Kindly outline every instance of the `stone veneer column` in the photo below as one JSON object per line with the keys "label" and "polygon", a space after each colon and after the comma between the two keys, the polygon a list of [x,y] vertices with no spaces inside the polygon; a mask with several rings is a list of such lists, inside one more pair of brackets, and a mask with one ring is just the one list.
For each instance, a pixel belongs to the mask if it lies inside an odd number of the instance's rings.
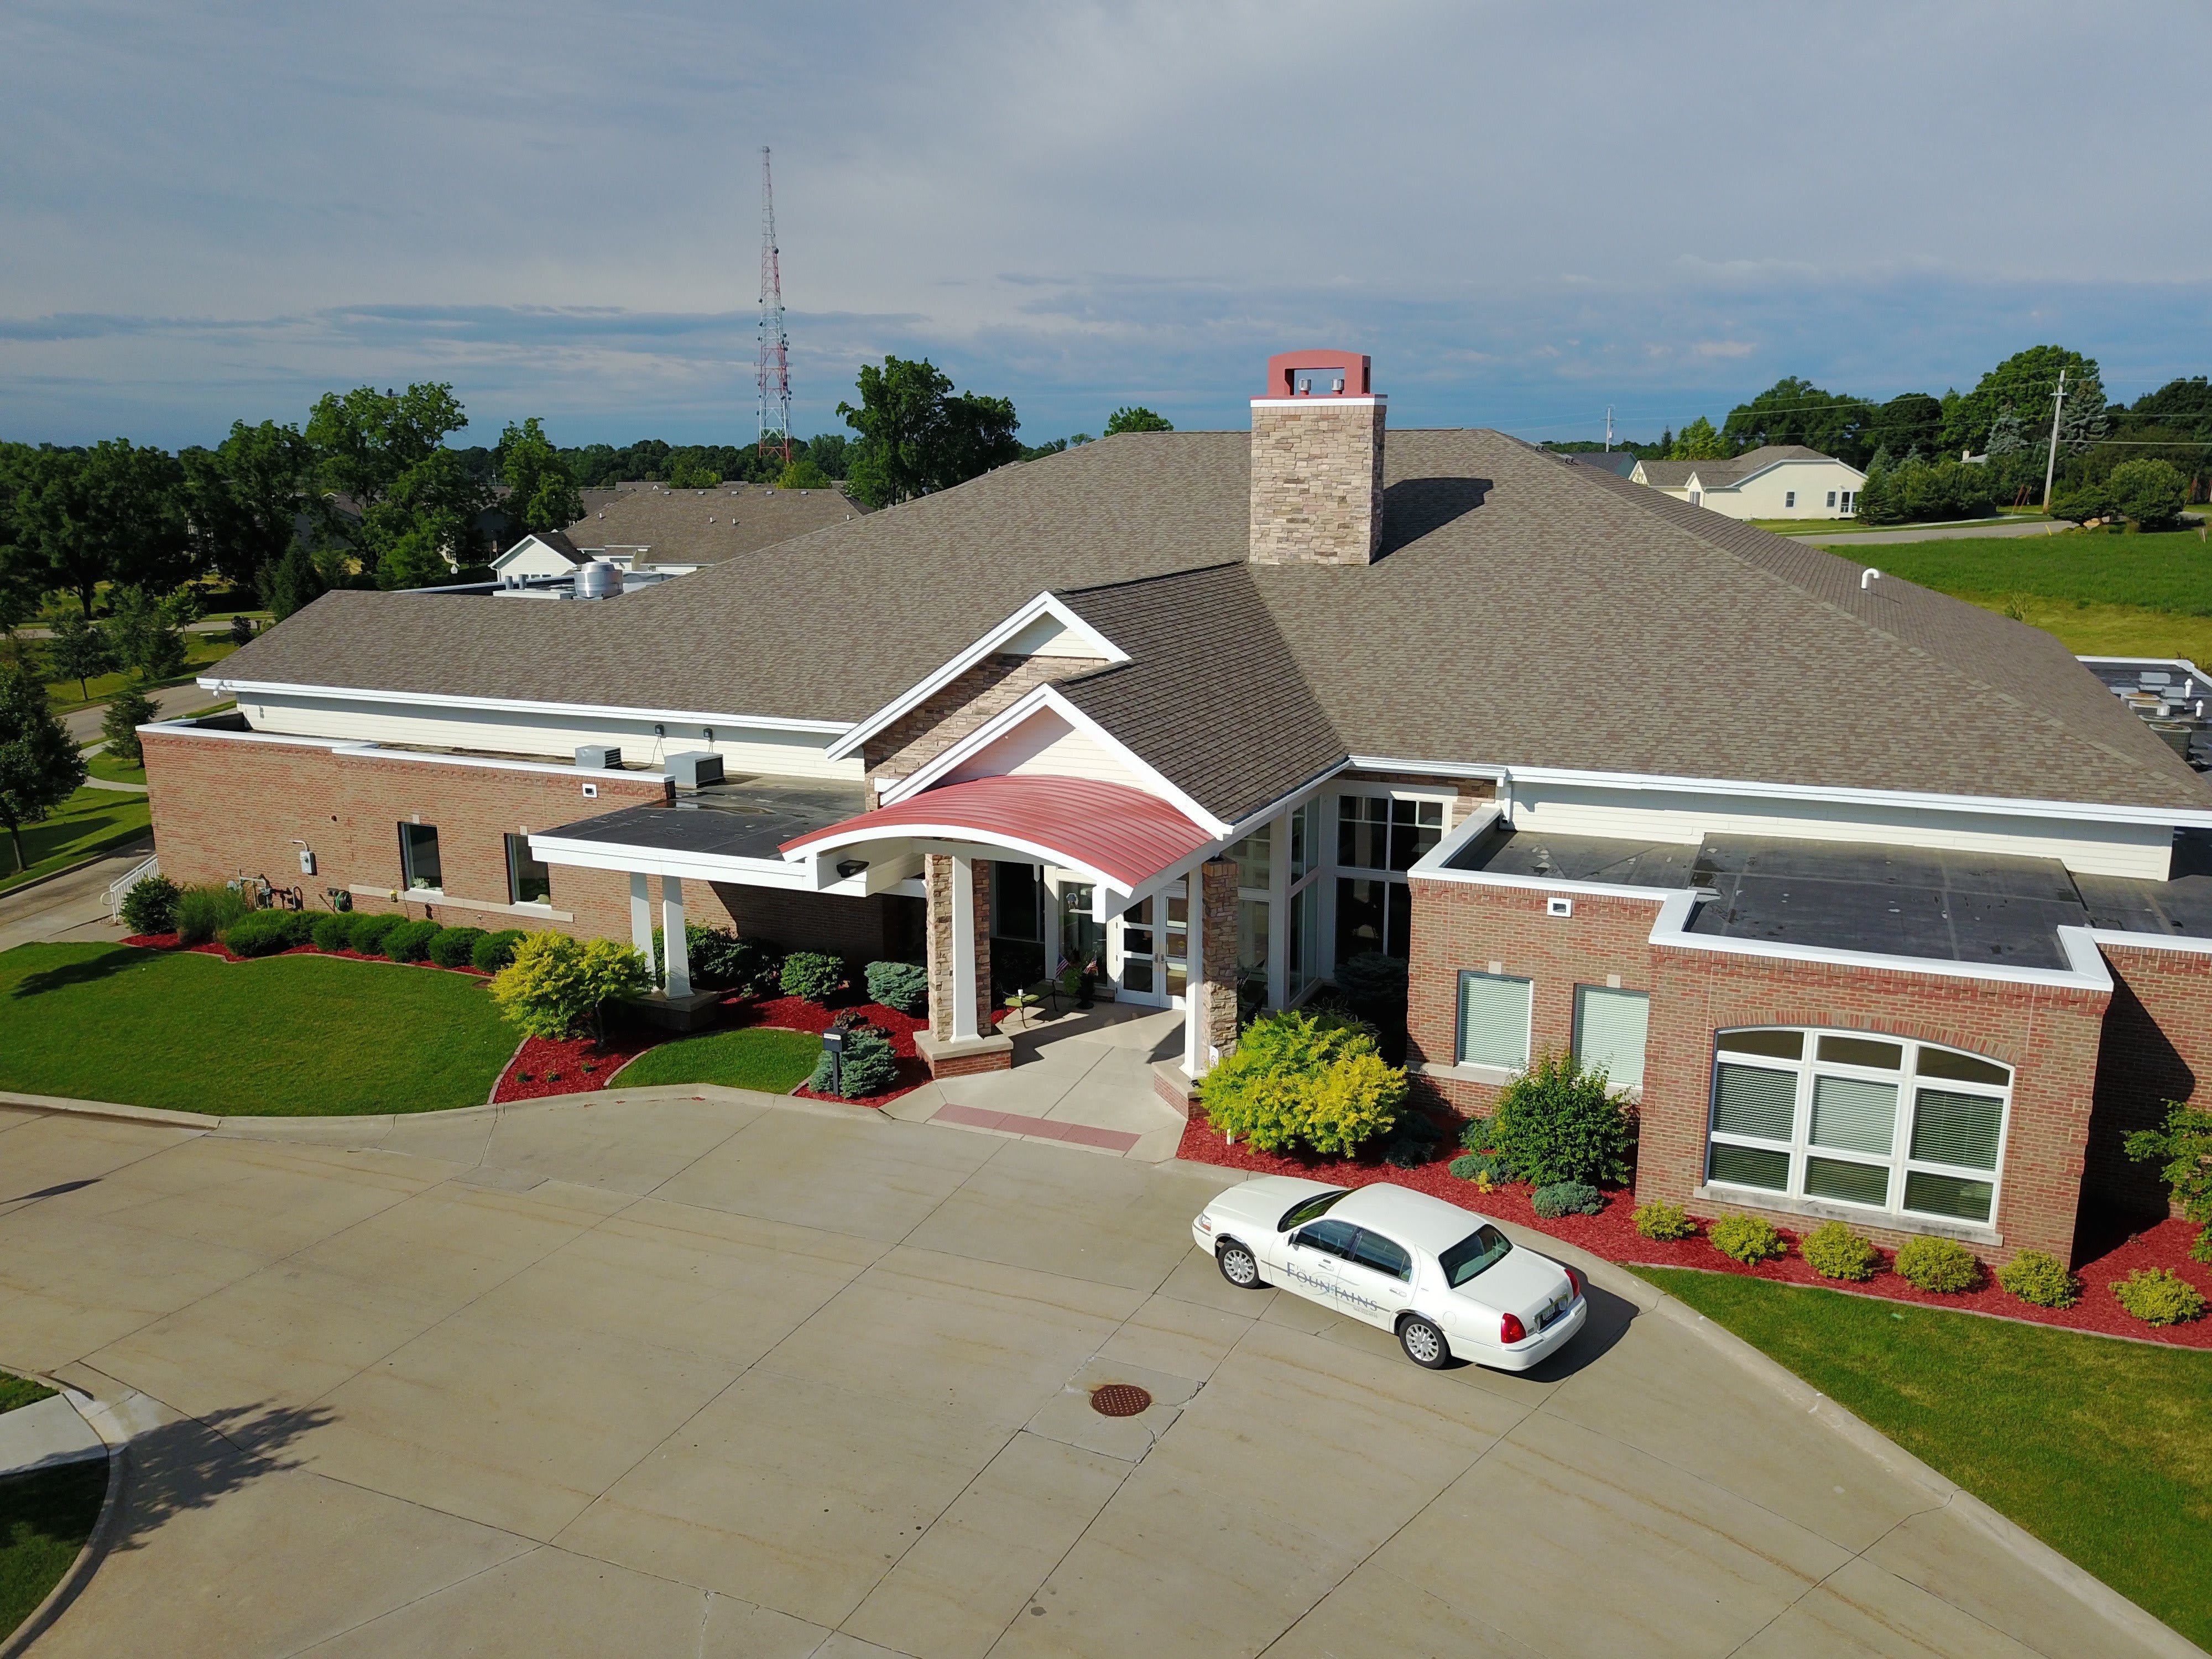
{"label": "stone veneer column", "polygon": [[1194,1076],[1234,1050],[1237,1031],[1238,866],[1231,860],[1216,859],[1204,864],[1193,879],[1200,897],[1194,915],[1199,934],[1199,973],[1193,975],[1187,993],[1194,1006],[1197,1043],[1188,1062]]}
{"label": "stone veneer column", "polygon": [[1261,563],[1370,564],[1380,551],[1382,526],[1382,471],[1386,416],[1382,398],[1317,398],[1255,400],[1251,408],[1249,561]]}
{"label": "stone veneer column", "polygon": [[948,854],[931,854],[925,855],[926,946],[928,981],[928,1030],[939,1043],[952,1041],[954,1016],[955,951],[952,905],[953,859]]}
{"label": "stone veneer column", "polygon": [[991,947],[993,861],[981,859],[973,861],[972,911],[975,963],[975,994],[978,1034],[988,1036],[994,1031]]}
{"label": "stone veneer column", "polygon": [[[936,1078],[1006,1068],[1012,1064],[1012,1042],[996,1034],[991,1022],[989,860],[972,860],[949,854],[925,854],[926,948],[929,988],[929,1026],[915,1037],[917,1048]],[[974,978],[963,979],[960,965],[964,946],[973,949]],[[973,1030],[963,1029],[969,1012],[973,1014]],[[959,1005],[973,997],[967,1009]]]}

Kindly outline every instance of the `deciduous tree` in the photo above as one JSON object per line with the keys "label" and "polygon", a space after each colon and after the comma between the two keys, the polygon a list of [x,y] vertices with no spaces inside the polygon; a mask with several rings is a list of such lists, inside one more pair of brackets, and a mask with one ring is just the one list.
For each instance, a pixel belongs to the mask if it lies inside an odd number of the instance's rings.
{"label": "deciduous tree", "polygon": [[1722,432],[1735,453],[1769,445],[1803,445],[1855,464],[1866,453],[1862,434],[1871,408],[1864,400],[1828,392],[1798,377],[1786,377],[1729,413]]}
{"label": "deciduous tree", "polygon": [[1676,460],[1698,460],[1723,459],[1734,453],[1730,444],[1706,417],[1700,416],[1688,423],[1673,441],[1667,459]]}
{"label": "deciduous tree", "polygon": [[9,831],[17,872],[27,867],[21,832],[25,824],[40,821],[82,785],[87,767],[76,743],[52,712],[43,682],[27,663],[19,661],[0,668],[0,822]]}
{"label": "deciduous tree", "polygon": [[118,581],[170,590],[193,574],[193,551],[185,507],[182,469],[174,457],[157,448],[141,447],[118,437],[80,452],[43,447],[29,459],[17,488],[14,513],[19,534],[37,549],[49,583],[75,593],[88,615],[101,584]]}
{"label": "deciduous tree", "polygon": [[1984,453],[1991,430],[2003,408],[2013,407],[2028,429],[2046,439],[2061,371],[2066,375],[2065,424],[2061,440],[2077,450],[2101,434],[2106,400],[2097,362],[2058,345],[2040,345],[2014,354],[1983,375],[1974,390],[1947,404],[1941,441],[1950,459],[1956,459],[1962,450]]}
{"label": "deciduous tree", "polygon": [[518,425],[508,424],[494,454],[501,478],[510,487],[504,507],[509,521],[533,532],[563,529],[582,517],[583,509],[577,487],[559,453],[544,435],[540,418],[532,416]]}
{"label": "deciduous tree", "polygon": [[1150,409],[1143,406],[1123,406],[1115,410],[1109,417],[1104,430],[1105,435],[1110,436],[1123,433],[1163,433],[1174,431],[1172,423]]}
{"label": "deciduous tree", "polygon": [[314,452],[298,429],[268,420],[252,427],[234,421],[228,436],[215,448],[192,447],[179,453],[198,564],[240,587],[251,587],[264,568],[279,561],[300,536],[303,515],[310,514]]}
{"label": "deciduous tree", "polygon": [[50,634],[46,651],[49,674],[55,679],[78,678],[81,698],[88,698],[88,679],[107,672],[113,657],[106,632],[89,620],[73,604],[58,604],[47,612]]}
{"label": "deciduous tree", "polygon": [[403,393],[364,386],[343,394],[327,394],[316,404],[304,433],[316,451],[319,479],[325,489],[350,496],[362,508],[356,545],[363,562],[384,586],[420,586],[419,580],[388,579],[380,567],[387,554],[404,550],[403,575],[418,579],[430,568],[427,549],[441,562],[465,562],[476,534],[475,519],[487,501],[487,491],[459,453],[445,446],[444,439],[466,424],[465,414],[447,384],[412,384]]}
{"label": "deciduous tree", "polygon": [[971,393],[954,395],[951,380],[929,362],[886,356],[881,368],[864,365],[858,378],[859,404],[840,404],[838,411],[860,435],[848,471],[854,494],[871,507],[885,506],[958,483],[1021,458],[1017,416],[1011,400]]}

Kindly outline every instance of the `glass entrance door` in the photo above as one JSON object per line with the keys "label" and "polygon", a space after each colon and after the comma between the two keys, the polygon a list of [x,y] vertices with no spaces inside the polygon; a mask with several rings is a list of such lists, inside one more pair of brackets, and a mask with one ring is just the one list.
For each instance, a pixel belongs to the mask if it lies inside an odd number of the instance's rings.
{"label": "glass entrance door", "polygon": [[1180,1005],[1187,990],[1188,960],[1188,903],[1187,884],[1179,881],[1158,894],[1127,908],[1109,927],[1109,969],[1123,999],[1162,1006]]}

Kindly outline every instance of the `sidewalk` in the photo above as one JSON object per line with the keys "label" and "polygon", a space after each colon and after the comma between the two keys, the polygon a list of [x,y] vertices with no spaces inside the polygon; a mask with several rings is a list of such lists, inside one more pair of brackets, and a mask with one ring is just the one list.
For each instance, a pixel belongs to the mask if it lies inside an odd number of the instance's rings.
{"label": "sidewalk", "polygon": [[0,951],[32,941],[117,942],[124,931],[109,919],[107,905],[108,885],[145,859],[152,849],[150,837],[143,844],[121,849],[78,870],[0,896]]}

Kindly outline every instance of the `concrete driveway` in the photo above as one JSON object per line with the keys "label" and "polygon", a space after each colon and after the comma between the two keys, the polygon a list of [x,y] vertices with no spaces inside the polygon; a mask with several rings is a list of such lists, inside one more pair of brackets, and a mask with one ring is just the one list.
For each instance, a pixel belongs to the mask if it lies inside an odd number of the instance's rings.
{"label": "concrete driveway", "polygon": [[[88,1587],[32,1648],[40,1656],[222,1655],[1142,1656],[2118,1654],[2155,1651],[1932,1491],[1837,1431],[1628,1275],[1600,1270],[1590,1329],[1545,1374],[1418,1370],[1379,1333],[1273,1292],[1236,1293],[1188,1244],[1187,1224],[1222,1174],[726,1091],[660,1091],[426,1117],[276,1123],[222,1133],[6,1110],[0,1123],[0,1364],[60,1376],[151,1426],[133,1443],[118,1534]],[[1137,1419],[1098,1417],[1085,1389],[1103,1380],[1139,1383],[1156,1402]]]}

